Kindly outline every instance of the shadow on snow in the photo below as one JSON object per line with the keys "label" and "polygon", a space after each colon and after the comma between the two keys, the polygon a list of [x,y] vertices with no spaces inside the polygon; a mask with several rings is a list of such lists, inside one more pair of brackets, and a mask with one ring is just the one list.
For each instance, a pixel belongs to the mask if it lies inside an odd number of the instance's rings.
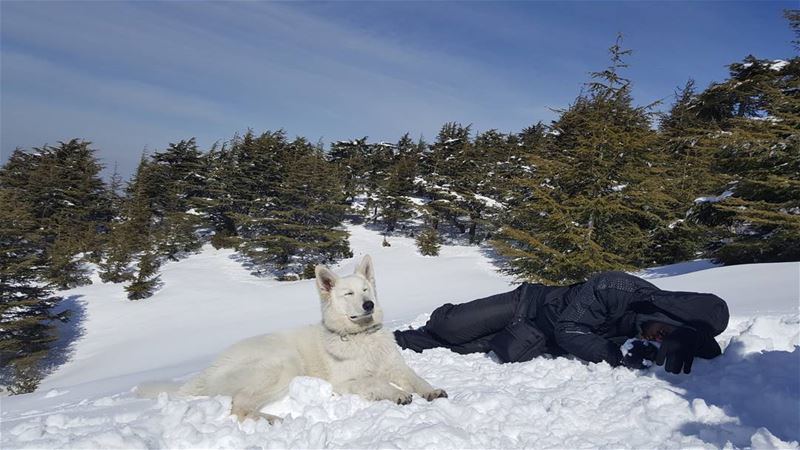
{"label": "shadow on snow", "polygon": [[44,362],[43,369],[45,374],[50,374],[68,361],[71,357],[75,350],[75,343],[85,334],[85,328],[84,324],[86,317],[86,309],[82,295],[72,295],[63,298],[53,310],[54,312],[59,313],[69,310],[69,317],[67,321],[63,322],[56,322],[57,338],[52,347],[48,356]]}
{"label": "shadow on snow", "polygon": [[728,416],[737,418],[738,422],[731,422],[720,424],[709,424],[697,422],[690,422],[683,425],[680,431],[687,435],[693,435],[720,448],[730,442],[737,447],[751,447],[751,436],[761,427],[767,428],[774,436],[784,441],[800,441],[800,346],[795,346],[792,351],[767,351],[745,354],[744,343],[734,341],[726,349],[722,357],[704,364],[696,365],[690,376],[658,372],[657,376],[685,390],[684,396],[691,404],[696,399],[703,399],[709,406],[714,405],[722,409]]}

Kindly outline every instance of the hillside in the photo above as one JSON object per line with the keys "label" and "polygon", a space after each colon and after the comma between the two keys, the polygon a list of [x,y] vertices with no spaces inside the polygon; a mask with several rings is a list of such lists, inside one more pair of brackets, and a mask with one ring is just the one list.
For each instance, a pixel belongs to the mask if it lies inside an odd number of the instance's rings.
{"label": "hillside", "polygon": [[[500,365],[484,355],[459,355],[438,348],[421,354],[403,351],[408,363],[431,383],[447,390],[451,398],[428,403],[416,398],[410,406],[366,402],[356,397],[332,395],[330,385],[315,379],[296,379],[289,397],[269,409],[288,418],[281,424],[271,427],[265,422],[239,424],[228,415],[230,398],[174,399],[164,395],[156,401],[137,399],[130,390],[142,381],[186,378],[209,363],[220,350],[244,337],[319,321],[318,302],[313,281],[279,282],[250,275],[231,251],[205,247],[198,255],[163,266],[164,288],[145,301],[129,302],[121,286],[94,280],[94,284],[59,293],[76,312],[59,345],[70,351],[69,359],[45,379],[35,393],[2,398],[2,448],[283,448],[334,447],[338,448],[419,447],[453,448],[716,447],[796,448],[800,439],[800,316],[800,262],[716,267],[703,260],[647,270],[639,274],[664,289],[710,291],[728,300],[733,317],[729,329],[718,338],[725,353],[713,361],[697,360],[691,376],[674,376],[659,369],[639,372],[565,358],[539,358],[528,363]],[[381,247],[381,234],[353,225],[348,228],[354,256],[333,269],[341,273],[352,271],[356,260],[369,252],[375,261],[379,298],[391,328],[423,323],[427,312],[443,302],[462,302],[512,288],[511,280],[496,273],[488,252],[479,247],[444,246],[439,258],[420,257],[412,239],[391,238],[391,247]]]}

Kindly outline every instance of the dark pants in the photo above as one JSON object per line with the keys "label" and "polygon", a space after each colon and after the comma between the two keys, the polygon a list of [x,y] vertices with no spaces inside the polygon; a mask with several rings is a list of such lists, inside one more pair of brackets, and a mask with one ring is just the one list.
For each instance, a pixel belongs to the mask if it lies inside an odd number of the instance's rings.
{"label": "dark pants", "polygon": [[499,332],[509,325],[520,307],[520,294],[524,285],[512,291],[456,305],[448,303],[436,308],[431,314],[429,321],[422,327],[418,329],[394,331],[398,345],[419,352],[429,348],[444,347],[461,354],[490,351],[489,341]]}

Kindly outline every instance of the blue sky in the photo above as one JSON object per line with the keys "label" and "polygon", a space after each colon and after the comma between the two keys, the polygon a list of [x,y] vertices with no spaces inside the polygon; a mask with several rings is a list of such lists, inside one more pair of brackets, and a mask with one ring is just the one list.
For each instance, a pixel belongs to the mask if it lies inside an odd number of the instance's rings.
{"label": "blue sky", "polygon": [[133,170],[144,148],[152,152],[180,139],[196,136],[203,149],[250,127],[257,132],[284,127],[290,136],[301,135],[315,142],[369,136],[371,140],[395,141],[406,131],[431,141],[444,121],[471,123],[474,130],[518,131],[529,124],[556,118],[551,108],[564,108],[575,99],[590,71],[603,69],[617,32],[623,32],[625,46],[634,50],[626,76],[633,80],[635,100],[641,104],[660,99],[671,101],[673,91],[691,77],[702,87],[725,78],[728,64],[751,54],[764,58],[787,58],[796,55],[790,43],[793,36],[780,11],[797,7],[797,1],[719,2],[330,2],[277,3],[257,2],[16,2],[0,1],[1,35],[0,149],[4,160],[15,147],[29,148],[76,137],[92,140],[106,166],[117,164],[125,176]]}

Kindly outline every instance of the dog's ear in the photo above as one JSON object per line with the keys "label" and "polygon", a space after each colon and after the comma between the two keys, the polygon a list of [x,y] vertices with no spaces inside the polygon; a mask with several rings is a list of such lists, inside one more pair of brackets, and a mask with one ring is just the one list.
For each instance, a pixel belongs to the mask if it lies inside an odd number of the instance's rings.
{"label": "dog's ear", "polygon": [[366,278],[374,287],[375,285],[375,277],[374,270],[371,258],[369,255],[365,255],[355,272],[357,274],[359,274]]}
{"label": "dog's ear", "polygon": [[331,271],[324,265],[318,265],[315,267],[316,283],[318,288],[321,293],[330,293],[333,288],[338,280],[338,276]]}

